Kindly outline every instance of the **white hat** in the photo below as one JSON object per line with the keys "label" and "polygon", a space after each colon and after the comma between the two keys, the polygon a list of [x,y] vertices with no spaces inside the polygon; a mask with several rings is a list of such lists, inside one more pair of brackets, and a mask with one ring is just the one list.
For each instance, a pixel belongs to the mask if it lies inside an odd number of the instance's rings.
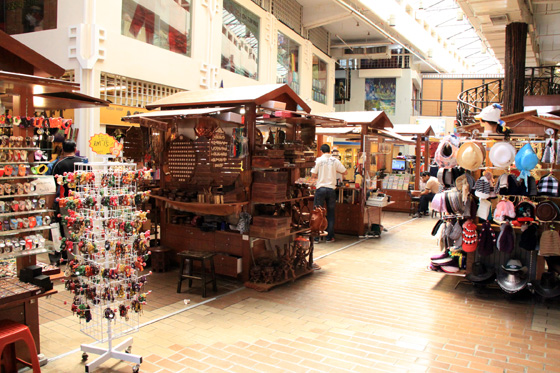
{"label": "white hat", "polygon": [[494,144],[490,150],[489,156],[490,160],[495,167],[502,168],[506,168],[512,164],[515,160],[516,152],[515,148],[508,142],[499,142]]}
{"label": "white hat", "polygon": [[502,107],[498,104],[493,104],[484,108],[479,114],[475,115],[474,119],[481,119],[484,121],[496,122],[503,125],[503,121],[499,118],[501,117],[501,113]]}

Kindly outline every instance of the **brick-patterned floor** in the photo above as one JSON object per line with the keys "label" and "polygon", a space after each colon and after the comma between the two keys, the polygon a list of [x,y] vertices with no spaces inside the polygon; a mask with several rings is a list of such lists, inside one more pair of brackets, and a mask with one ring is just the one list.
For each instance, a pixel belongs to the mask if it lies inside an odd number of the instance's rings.
{"label": "brick-patterned floor", "polygon": [[[141,372],[185,372],[189,371],[228,372],[332,372],[345,371],[370,372],[560,372],[560,302],[543,302],[525,293],[515,297],[507,297],[498,288],[476,289],[467,284],[457,284],[460,278],[426,270],[430,255],[438,251],[430,232],[435,220],[426,218],[409,221],[405,214],[385,214],[385,225],[390,229],[379,239],[368,239],[343,250],[337,250],[360,240],[356,238],[340,236],[335,244],[318,244],[315,256],[322,270],[266,293],[243,288],[234,282],[220,280],[218,297],[204,303],[197,289],[175,294],[176,271],[155,275],[150,282],[153,293],[140,323],[145,325],[135,334],[132,352],[143,356]],[[79,331],[79,324],[62,302],[70,296],[62,290],[59,294],[41,302],[41,329],[43,353],[53,360],[43,367],[43,372],[80,372],[84,370],[79,345],[92,341]],[[98,372],[131,372],[131,364],[113,360],[102,365]],[[188,306],[183,302],[186,297],[192,301]]]}

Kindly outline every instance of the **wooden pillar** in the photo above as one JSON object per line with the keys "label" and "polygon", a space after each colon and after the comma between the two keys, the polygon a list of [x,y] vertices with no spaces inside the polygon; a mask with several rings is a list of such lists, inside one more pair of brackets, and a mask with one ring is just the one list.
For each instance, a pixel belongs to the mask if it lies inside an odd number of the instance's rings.
{"label": "wooden pillar", "polygon": [[524,111],[523,103],[524,93],[525,71],[526,47],[528,27],[527,23],[514,22],[506,25],[505,56],[505,72],[503,102],[503,115],[508,115]]}

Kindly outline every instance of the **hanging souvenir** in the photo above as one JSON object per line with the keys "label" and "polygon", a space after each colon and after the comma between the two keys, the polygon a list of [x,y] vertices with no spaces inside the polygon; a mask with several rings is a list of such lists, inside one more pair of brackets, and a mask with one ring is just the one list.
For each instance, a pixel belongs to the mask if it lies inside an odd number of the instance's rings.
{"label": "hanging souvenir", "polygon": [[542,158],[541,162],[545,163],[553,163],[555,159],[555,157],[554,140],[551,138],[546,140]]}
{"label": "hanging souvenir", "polygon": [[[248,141],[246,137],[243,133],[244,129],[242,128],[234,128],[232,134],[231,140],[231,144],[229,148],[229,158],[241,158],[246,156],[247,145]],[[261,144],[262,142],[262,133],[261,135]]]}
{"label": "hanging souvenir", "polygon": [[527,143],[518,151],[515,157],[515,163],[516,167],[520,172],[518,180],[524,179],[528,192],[528,180],[527,180],[530,175],[530,171],[538,164],[539,160],[531,145],[531,143]]}

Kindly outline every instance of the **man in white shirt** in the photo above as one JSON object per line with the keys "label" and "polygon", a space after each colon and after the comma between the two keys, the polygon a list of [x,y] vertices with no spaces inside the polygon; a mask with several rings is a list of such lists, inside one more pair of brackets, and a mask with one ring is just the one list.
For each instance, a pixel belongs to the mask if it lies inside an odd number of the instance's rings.
{"label": "man in white shirt", "polygon": [[315,167],[311,170],[312,178],[317,178],[314,202],[314,206],[323,206],[326,202],[328,225],[326,242],[334,242],[334,228],[335,216],[336,194],[337,174],[345,175],[347,171],[340,161],[331,155],[329,145],[323,144],[320,148],[322,155],[316,159]]}

